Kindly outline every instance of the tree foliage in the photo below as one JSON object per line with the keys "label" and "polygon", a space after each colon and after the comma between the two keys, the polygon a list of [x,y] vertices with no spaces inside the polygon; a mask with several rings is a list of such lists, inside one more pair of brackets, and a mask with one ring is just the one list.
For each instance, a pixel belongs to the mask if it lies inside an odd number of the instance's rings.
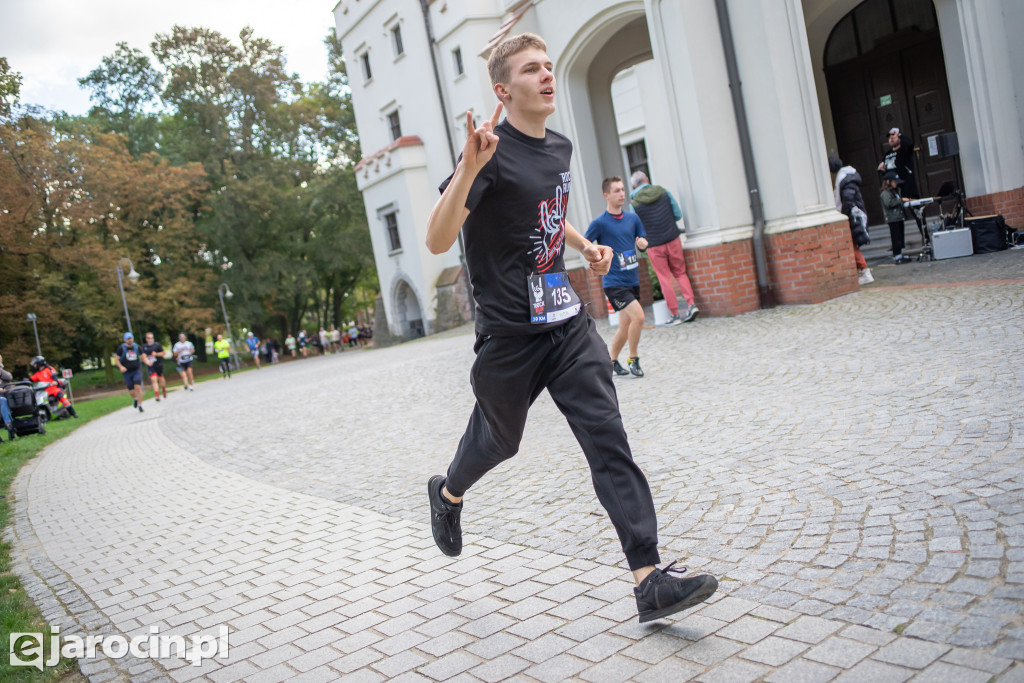
{"label": "tree foliage", "polygon": [[228,306],[233,325],[283,337],[306,325],[344,325],[361,301],[372,301],[378,289],[363,205],[352,168],[360,153],[340,42],[330,32],[324,41],[331,74],[324,83],[304,84],[287,71],[283,50],[245,27],[234,41],[208,28],[175,26],[169,33],[156,35],[150,46],[156,62],[124,42],[81,80],[95,105],[86,117],[13,115],[21,82],[0,57],[0,268],[0,335],[9,364],[34,356],[34,337],[24,315],[35,311],[44,352],[53,361],[75,364],[110,352],[125,325],[117,274],[118,264],[126,257],[142,277],[124,287],[135,333],[150,329],[167,336],[221,326],[217,287],[225,282],[235,294]]}
{"label": "tree foliage", "polygon": [[153,153],[136,160],[128,152],[121,136],[103,133],[93,139],[62,134],[48,121],[27,117],[0,126],[0,246],[0,334],[9,357],[21,362],[34,353],[34,340],[25,320],[28,312],[35,313],[43,352],[50,358],[75,364],[108,353],[125,326],[117,278],[118,260],[128,258],[145,275],[137,286],[126,287],[126,297],[135,321],[167,325],[184,317],[193,323],[206,324],[208,302],[196,295],[203,290],[183,292],[191,283],[210,279],[213,268],[199,260],[191,209],[206,182],[199,166],[174,167]]}
{"label": "tree foliage", "polygon": [[12,108],[17,105],[20,95],[21,77],[19,73],[11,71],[8,61],[5,57],[0,57],[0,119],[6,119],[10,114]]}
{"label": "tree foliage", "polygon": [[90,91],[90,98],[96,105],[89,114],[104,132],[117,132],[125,137],[129,151],[136,156],[155,149],[155,117],[144,112],[145,107],[157,99],[161,79],[159,74],[151,65],[149,58],[138,49],[129,47],[126,42],[117,43],[115,53],[102,59],[101,65],[79,80],[79,84]]}

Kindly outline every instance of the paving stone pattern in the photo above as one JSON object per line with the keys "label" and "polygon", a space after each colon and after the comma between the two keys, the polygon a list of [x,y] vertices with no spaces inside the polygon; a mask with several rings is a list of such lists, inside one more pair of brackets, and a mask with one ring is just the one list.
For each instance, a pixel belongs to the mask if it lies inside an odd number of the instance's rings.
{"label": "paving stone pattern", "polygon": [[710,603],[676,618],[640,626],[618,542],[592,491],[584,458],[551,400],[543,394],[533,409],[520,454],[487,477],[465,499],[466,551],[457,561],[440,556],[429,536],[425,480],[446,466],[473,404],[468,384],[473,334],[465,329],[384,350],[346,352],[208,382],[139,413],[127,409],[83,427],[30,463],[15,482],[16,518],[9,532],[19,575],[46,617],[66,634],[193,634],[230,626],[231,657],[194,667],[176,659],[101,658],[81,665],[90,680],[203,680],[600,681],[1024,681],[1024,539],[1024,362],[1024,252],[997,254],[996,271],[967,273],[981,285],[897,286],[913,266],[876,270],[877,285],[835,301],[645,331],[640,350],[647,377],[616,380],[635,457],[649,476],[659,514],[662,556],[720,576],[723,587]]}

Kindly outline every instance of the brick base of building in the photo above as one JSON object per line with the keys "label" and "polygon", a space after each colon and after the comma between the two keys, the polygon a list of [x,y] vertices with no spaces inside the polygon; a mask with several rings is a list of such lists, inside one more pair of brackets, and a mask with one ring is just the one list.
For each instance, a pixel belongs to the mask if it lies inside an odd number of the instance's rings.
{"label": "brick base of building", "polygon": [[[859,290],[852,242],[847,221],[765,236],[770,281],[776,304],[789,305],[818,303]],[[758,310],[760,304],[752,239],[686,250],[687,273],[703,315],[718,316],[735,315]],[[583,268],[570,272],[570,281],[594,318],[607,318],[607,310],[600,279]],[[641,302],[645,307],[651,304],[651,280],[643,260],[640,268],[641,288]]]}
{"label": "brick base of building", "polygon": [[1007,225],[1018,229],[1024,229],[1024,187],[1012,190],[967,198],[966,202],[970,212],[977,216],[1002,214]]}
{"label": "brick base of building", "polygon": [[851,293],[859,290],[853,243],[848,222],[844,221],[822,225],[806,229],[771,235],[766,238],[769,266],[776,302],[785,305],[818,303]]}

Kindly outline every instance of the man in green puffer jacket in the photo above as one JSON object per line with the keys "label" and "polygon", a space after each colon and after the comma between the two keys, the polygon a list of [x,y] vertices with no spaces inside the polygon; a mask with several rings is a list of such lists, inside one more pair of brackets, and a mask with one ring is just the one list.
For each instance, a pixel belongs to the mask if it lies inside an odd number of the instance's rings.
{"label": "man in green puffer jacket", "polygon": [[[692,287],[686,273],[685,258],[679,236],[681,232],[677,223],[683,216],[676,201],[665,188],[651,184],[647,175],[639,170],[629,178],[634,189],[630,195],[633,210],[641,220],[648,239],[647,252],[669,309],[672,316],[667,324],[674,325],[694,320],[700,312],[696,305]],[[674,289],[673,282],[677,283],[688,306],[684,315],[680,318],[678,304]]]}

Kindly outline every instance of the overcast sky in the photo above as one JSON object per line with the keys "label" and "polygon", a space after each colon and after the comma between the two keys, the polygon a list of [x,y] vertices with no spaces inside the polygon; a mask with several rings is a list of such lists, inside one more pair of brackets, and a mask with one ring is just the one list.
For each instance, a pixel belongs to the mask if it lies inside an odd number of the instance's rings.
{"label": "overcast sky", "polygon": [[102,57],[113,54],[119,41],[143,51],[158,66],[148,47],[157,33],[168,33],[175,24],[206,27],[221,32],[237,44],[238,33],[246,25],[253,26],[255,34],[283,47],[288,72],[297,73],[305,83],[326,78],[326,51],[321,40],[333,23],[332,10],[337,0],[172,0],[163,4],[121,0],[0,0],[0,56],[6,57],[12,69],[22,74],[21,103],[40,105],[74,114],[86,114],[90,106],[88,95],[76,82],[100,64]]}

